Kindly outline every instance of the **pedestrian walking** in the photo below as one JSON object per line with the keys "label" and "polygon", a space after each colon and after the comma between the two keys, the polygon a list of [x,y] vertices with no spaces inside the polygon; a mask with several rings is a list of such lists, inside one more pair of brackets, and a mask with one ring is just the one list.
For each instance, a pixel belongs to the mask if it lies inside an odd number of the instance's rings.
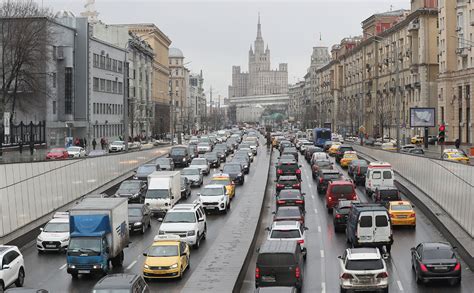
{"label": "pedestrian walking", "polygon": [[83,139],[84,144],[84,148],[87,148],[87,141],[85,137]]}
{"label": "pedestrian walking", "polygon": [[457,150],[458,148],[459,150],[460,146],[461,143],[459,138],[455,140],[455,146]]}
{"label": "pedestrian walking", "polygon": [[22,154],[23,148],[23,142],[21,138],[19,141],[19,150],[20,154]]}
{"label": "pedestrian walking", "polygon": [[105,139],[102,137],[100,141],[101,147],[103,151],[105,148]]}
{"label": "pedestrian walking", "polygon": [[93,146],[93,150],[97,149],[96,148],[97,143],[95,138],[93,138],[92,145]]}

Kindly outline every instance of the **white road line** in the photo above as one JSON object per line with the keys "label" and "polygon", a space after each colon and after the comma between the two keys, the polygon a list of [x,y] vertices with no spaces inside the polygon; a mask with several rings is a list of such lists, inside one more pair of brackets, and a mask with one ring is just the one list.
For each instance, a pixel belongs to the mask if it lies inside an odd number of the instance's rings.
{"label": "white road line", "polygon": [[318,212],[316,208],[314,210],[316,215],[317,213],[318,215]]}
{"label": "white road line", "polygon": [[397,283],[400,291],[404,291],[402,284],[400,280],[397,280]]}
{"label": "white road line", "polygon": [[315,197],[312,193],[311,195],[312,199],[315,199]]}
{"label": "white road line", "polygon": [[66,268],[67,264],[62,265],[59,269],[60,270],[62,270]]}
{"label": "white road line", "polygon": [[325,293],[326,291],[326,286],[325,282],[322,282],[321,285],[321,289],[322,287],[321,292],[321,293]]}
{"label": "white road line", "polygon": [[321,233],[321,226],[318,226],[318,232]]}
{"label": "white road line", "polygon": [[126,270],[130,270],[137,262],[135,259],[131,264],[127,266]]}
{"label": "white road line", "polygon": [[308,184],[310,188],[312,188],[312,184],[310,183]]}
{"label": "white road line", "polygon": [[324,250],[320,250],[321,258],[324,258]]}

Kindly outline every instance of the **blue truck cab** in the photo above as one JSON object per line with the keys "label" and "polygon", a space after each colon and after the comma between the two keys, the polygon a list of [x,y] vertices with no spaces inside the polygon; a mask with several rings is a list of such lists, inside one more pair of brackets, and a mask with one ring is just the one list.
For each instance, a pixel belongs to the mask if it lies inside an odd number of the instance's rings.
{"label": "blue truck cab", "polygon": [[110,263],[115,267],[122,267],[124,256],[124,248],[128,246],[129,241],[128,220],[128,203],[126,198],[92,198],[86,199],[71,209],[69,218],[70,228],[70,238],[67,253],[67,271],[74,278],[81,274],[107,274],[110,267]]}
{"label": "blue truck cab", "polygon": [[331,141],[332,135],[332,133],[330,128],[314,128],[313,131],[313,143],[315,146],[323,148],[326,141]]}

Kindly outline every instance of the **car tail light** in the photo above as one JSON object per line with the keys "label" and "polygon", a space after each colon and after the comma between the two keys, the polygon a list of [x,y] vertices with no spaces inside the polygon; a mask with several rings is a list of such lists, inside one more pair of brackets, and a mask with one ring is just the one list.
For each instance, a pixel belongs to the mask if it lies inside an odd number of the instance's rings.
{"label": "car tail light", "polygon": [[420,268],[422,272],[428,272],[428,270],[426,266],[427,265],[425,265],[422,263],[420,263]]}
{"label": "car tail light", "polygon": [[279,188],[284,188],[284,185],[282,184],[277,184],[276,187]]}
{"label": "car tail light", "polygon": [[352,197],[352,200],[357,200],[357,195],[354,194]]}
{"label": "car tail light", "polygon": [[300,278],[301,274],[300,268],[298,267],[296,267],[295,272],[295,276],[298,280]]}
{"label": "car tail light", "polygon": [[342,218],[342,215],[340,214],[336,214],[335,218],[336,217],[338,219]]}
{"label": "car tail light", "polygon": [[304,240],[302,239],[300,240],[298,240],[297,243],[300,244],[304,244]]}
{"label": "car tail light", "polygon": [[299,221],[302,225],[304,222],[304,218],[300,218]]}
{"label": "car tail light", "polygon": [[293,187],[299,189],[300,188],[300,184],[299,183],[297,184],[293,184]]}
{"label": "car tail light", "polygon": [[457,264],[456,262],[456,267],[455,265],[454,271],[459,271],[461,269],[461,265],[459,261]]}
{"label": "car tail light", "polygon": [[416,217],[416,214],[415,213],[411,213],[410,216],[412,218]]}
{"label": "car tail light", "polygon": [[390,214],[390,218],[395,218],[395,215],[394,214]]}
{"label": "car tail light", "polygon": [[330,195],[328,198],[328,201],[332,201],[332,197]]}
{"label": "car tail light", "polygon": [[295,203],[298,204],[302,204],[305,202],[302,200],[296,200]]}
{"label": "car tail light", "polygon": [[345,273],[341,275],[341,278],[347,280],[348,280],[355,278],[351,275],[353,274]]}
{"label": "car tail light", "polygon": [[378,278],[388,278],[388,273],[386,272],[382,272],[380,273],[375,277]]}
{"label": "car tail light", "polygon": [[299,169],[297,169],[296,172],[296,174],[301,174],[301,170]]}
{"label": "car tail light", "polygon": [[284,200],[277,200],[277,204],[284,204],[287,202]]}
{"label": "car tail light", "polygon": [[320,184],[324,183],[323,182],[323,178],[320,178],[319,181]]}
{"label": "car tail light", "polygon": [[255,278],[258,279],[260,278],[260,269],[257,267],[256,266],[255,273]]}
{"label": "car tail light", "polygon": [[279,169],[277,170],[277,174],[283,174],[283,170]]}

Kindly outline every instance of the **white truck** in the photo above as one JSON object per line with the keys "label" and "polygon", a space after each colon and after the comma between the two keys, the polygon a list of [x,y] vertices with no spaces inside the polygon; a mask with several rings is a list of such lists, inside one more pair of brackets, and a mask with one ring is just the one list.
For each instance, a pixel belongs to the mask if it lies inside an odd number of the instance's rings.
{"label": "white truck", "polygon": [[67,271],[73,278],[77,278],[78,274],[106,274],[109,270],[109,261],[115,267],[122,266],[124,258],[124,248],[128,246],[129,242],[128,217],[128,201],[124,198],[86,198],[81,202],[69,211],[70,236],[67,253]]}
{"label": "white truck", "polygon": [[150,208],[152,215],[156,215],[160,218],[163,218],[167,211],[173,207],[178,202],[181,197],[181,176],[179,171],[156,171],[149,175],[148,176],[148,189],[145,196],[145,204]]}

